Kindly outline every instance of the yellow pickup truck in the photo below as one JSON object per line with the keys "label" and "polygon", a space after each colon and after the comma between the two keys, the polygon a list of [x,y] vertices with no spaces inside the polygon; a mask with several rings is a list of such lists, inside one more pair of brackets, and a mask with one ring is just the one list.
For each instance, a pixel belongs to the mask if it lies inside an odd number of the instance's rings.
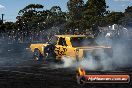
{"label": "yellow pickup truck", "polygon": [[84,58],[88,58],[86,57],[90,54],[94,57],[100,56],[99,55],[98,53],[103,51],[104,52],[108,54],[110,56],[112,56],[112,49],[110,46],[102,45],[95,44],[97,43],[95,42],[93,37],[91,37],[84,35],[55,35],[52,39],[51,37],[50,43],[45,44],[41,43],[43,44],[32,44],[31,43],[30,48],[33,53],[33,58],[36,60],[48,59],[52,57],[53,58],[58,61],[58,60],[62,60],[62,57],[66,57],[70,58],[74,60],[82,60]]}

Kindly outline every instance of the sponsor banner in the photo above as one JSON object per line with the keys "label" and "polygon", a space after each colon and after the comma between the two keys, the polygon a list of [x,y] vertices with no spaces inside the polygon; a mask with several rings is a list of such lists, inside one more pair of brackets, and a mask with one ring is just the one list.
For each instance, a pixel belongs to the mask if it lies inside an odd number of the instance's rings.
{"label": "sponsor banner", "polygon": [[130,76],[128,75],[84,75],[84,76],[86,83],[129,83],[130,79]]}

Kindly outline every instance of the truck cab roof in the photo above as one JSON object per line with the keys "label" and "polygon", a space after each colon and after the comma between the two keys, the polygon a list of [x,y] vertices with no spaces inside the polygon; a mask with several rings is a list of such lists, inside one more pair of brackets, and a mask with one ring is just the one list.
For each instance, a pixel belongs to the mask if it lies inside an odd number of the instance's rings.
{"label": "truck cab roof", "polygon": [[92,36],[80,35],[54,35],[57,37],[91,37],[92,39]]}

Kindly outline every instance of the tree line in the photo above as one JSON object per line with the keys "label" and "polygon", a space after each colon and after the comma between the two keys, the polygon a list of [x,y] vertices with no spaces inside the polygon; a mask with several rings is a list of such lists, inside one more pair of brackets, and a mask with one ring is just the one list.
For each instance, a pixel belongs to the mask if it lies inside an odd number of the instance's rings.
{"label": "tree line", "polygon": [[52,30],[56,30],[58,29],[53,29],[53,27],[59,27],[63,24],[63,28],[59,30],[58,34],[86,34],[84,33],[90,34],[94,34],[99,31],[91,29],[93,26],[93,24],[96,30],[96,26],[98,26],[102,27],[114,24],[120,24],[125,26],[130,22],[132,22],[132,6],[128,6],[125,10],[124,12],[110,12],[109,10],[109,6],[106,5],[106,1],[104,0],[87,0],[87,2],[85,4],[83,0],[69,0],[67,3],[68,12],[63,12],[59,6],[55,6],[51,7],[52,8],[48,10],[44,10],[44,6],[40,4],[30,4],[26,6],[18,12],[18,16],[15,18],[17,19],[16,22],[6,22],[2,24],[0,24],[0,32],[2,33],[6,33],[7,36],[18,40],[18,39],[22,41],[27,37],[29,37],[29,40],[34,39],[38,39],[37,37],[41,35],[44,36],[46,31],[50,29]]}

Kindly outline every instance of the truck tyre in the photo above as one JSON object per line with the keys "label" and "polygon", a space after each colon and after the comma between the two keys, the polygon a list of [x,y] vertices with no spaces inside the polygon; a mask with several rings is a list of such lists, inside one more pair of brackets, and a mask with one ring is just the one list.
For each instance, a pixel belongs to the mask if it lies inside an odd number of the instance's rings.
{"label": "truck tyre", "polygon": [[77,83],[81,85],[85,85],[86,81],[86,78],[83,76],[79,76],[81,77],[77,77]]}
{"label": "truck tyre", "polygon": [[34,60],[38,61],[42,61],[43,59],[43,57],[39,50],[40,49],[35,48],[37,49],[34,49],[33,58]]}

